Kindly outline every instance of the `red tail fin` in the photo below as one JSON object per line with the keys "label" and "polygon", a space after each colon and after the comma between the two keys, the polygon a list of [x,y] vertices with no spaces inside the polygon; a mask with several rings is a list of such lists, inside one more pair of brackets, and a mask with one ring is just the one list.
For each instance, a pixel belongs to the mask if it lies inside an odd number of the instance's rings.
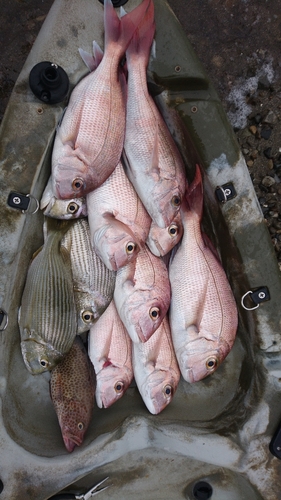
{"label": "red tail fin", "polygon": [[114,44],[115,50],[121,58],[123,54],[124,54],[136,29],[144,17],[147,9],[151,0],[143,0],[141,4],[130,12],[119,19],[117,13],[114,8],[111,0],[104,0],[104,13],[105,35],[105,52],[109,45]]}
{"label": "red tail fin", "polygon": [[198,164],[196,166],[195,176],[192,182],[189,186],[186,191],[186,198],[188,209],[197,214],[200,220],[201,220],[203,209],[203,191],[202,178],[200,168]]}
{"label": "red tail fin", "polygon": [[129,60],[136,55],[138,59],[141,57],[145,60],[145,67],[147,67],[149,59],[151,46],[152,44],[155,32],[154,11],[154,5],[152,0],[151,0],[149,4],[144,17],[134,34],[132,39],[129,45],[126,53],[128,60]]}

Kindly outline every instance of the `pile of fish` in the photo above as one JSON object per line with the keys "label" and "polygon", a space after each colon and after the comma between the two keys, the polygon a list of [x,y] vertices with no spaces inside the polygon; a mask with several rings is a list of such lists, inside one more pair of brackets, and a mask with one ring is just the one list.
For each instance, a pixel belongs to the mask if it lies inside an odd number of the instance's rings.
{"label": "pile of fish", "polygon": [[[51,396],[54,403],[66,448],[70,451],[81,443],[91,417],[94,393],[98,407],[107,408],[121,397],[134,379],[145,404],[152,414],[158,414],[170,403],[176,391],[181,374],[186,382],[198,381],[214,372],[229,352],[234,342],[237,328],[237,310],[230,286],[215,249],[201,230],[203,195],[201,172],[197,164],[193,183],[187,184],[183,160],[163,119],[148,91],[146,73],[155,31],[153,1],[145,0],[127,15],[122,8],[120,20],[110,0],[104,0],[105,53],[93,42],[93,56],[80,49],[81,54],[91,72],[74,88],[62,120],[57,129],[52,156],[52,173],[41,200],[41,208],[46,216],[44,227],[44,246],[34,255],[28,271],[19,316],[22,355],[28,370],[33,374],[51,370]],[[83,345],[76,335],[87,336],[89,363]]]}

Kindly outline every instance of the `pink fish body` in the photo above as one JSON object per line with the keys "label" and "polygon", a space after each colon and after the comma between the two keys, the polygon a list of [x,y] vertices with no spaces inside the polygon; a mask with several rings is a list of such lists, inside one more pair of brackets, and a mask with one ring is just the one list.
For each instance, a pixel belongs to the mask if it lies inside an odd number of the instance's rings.
{"label": "pink fish body", "polygon": [[136,193],[132,185],[125,174],[120,161],[108,179],[97,189],[87,195],[87,200],[88,214],[91,236],[91,240],[93,247],[105,264],[109,269],[116,270],[131,261],[135,259],[140,249],[145,243],[149,231],[151,220],[142,203]]}
{"label": "pink fish body", "polygon": [[157,256],[164,256],[168,254],[177,243],[181,240],[183,233],[183,227],[181,219],[181,215],[182,214],[178,213],[175,218],[169,226],[165,228],[161,228],[152,221],[146,243],[152,253]]}
{"label": "pink fish body", "polygon": [[96,390],[96,399],[98,407],[103,408],[107,408],[122,397],[132,381],[133,377],[133,373],[131,353],[131,341],[122,322],[117,313],[114,301],[112,301],[106,310],[96,323],[91,326],[89,336],[89,356],[93,364],[96,374],[97,385]]}
{"label": "pink fish body", "polygon": [[180,373],[173,347],[170,329],[167,316],[166,315],[159,327],[147,342],[143,343],[133,343],[132,348],[133,365],[135,378],[136,383],[143,400],[151,414],[158,414],[171,402],[177,388],[180,377]]}
{"label": "pink fish body", "polygon": [[103,183],[115,168],[120,158],[123,146],[125,127],[125,106],[122,88],[122,81],[118,67],[121,59],[137,26],[145,13],[149,0],[145,0],[133,11],[119,19],[115,10],[110,0],[104,0],[105,50],[101,61],[97,68],[79,82],[72,92],[69,103],[56,135],[52,158],[52,166],[53,188],[55,196],[62,199],[83,196]]}
{"label": "pink fish body", "polygon": [[128,67],[127,108],[126,115],[126,127],[124,147],[126,162],[126,172],[153,221],[160,227],[164,228],[169,226],[179,211],[182,199],[184,195],[186,182],[183,161],[170,133],[147,88],[146,71],[155,28],[154,21],[154,11],[153,2],[151,1],[147,10],[145,18],[134,35],[126,52]]}
{"label": "pink fish body", "polygon": [[81,445],[91,420],[94,406],[95,382],[95,374],[85,348],[81,340],[77,335],[71,349],[65,357],[51,372],[50,387],[50,393],[59,422],[65,446],[68,451],[72,452],[75,447]]}
{"label": "pink fish body", "polygon": [[116,274],[116,280],[114,294],[114,299],[118,313],[130,336],[133,342],[146,342],[160,325],[166,314],[170,303],[170,286],[167,269],[162,259],[153,255],[145,245],[141,250],[137,256],[136,260],[119,269]]}
{"label": "pink fish body", "polygon": [[197,166],[195,178],[187,193],[187,202],[181,209],[184,232],[182,241],[169,266],[169,274],[172,294],[169,318],[174,346],[179,365],[183,378],[189,382],[195,382],[213,373],[227,355],[232,347],[235,339],[238,321],[237,307],[227,278],[221,264],[202,235],[200,224],[202,213],[203,198],[200,168]]}

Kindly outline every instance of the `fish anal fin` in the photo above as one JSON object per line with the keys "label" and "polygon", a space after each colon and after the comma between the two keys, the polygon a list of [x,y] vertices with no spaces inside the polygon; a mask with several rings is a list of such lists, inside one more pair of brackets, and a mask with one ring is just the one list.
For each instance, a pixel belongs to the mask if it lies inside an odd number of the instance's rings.
{"label": "fish anal fin", "polygon": [[90,71],[94,71],[96,69],[97,65],[96,61],[93,55],[90,54],[81,48],[78,49],[78,50],[81,57],[83,61]]}
{"label": "fish anal fin", "polygon": [[186,192],[186,200],[188,207],[188,209],[197,214],[201,221],[203,209],[203,187],[200,166],[196,164],[195,176],[191,184],[187,187]]}

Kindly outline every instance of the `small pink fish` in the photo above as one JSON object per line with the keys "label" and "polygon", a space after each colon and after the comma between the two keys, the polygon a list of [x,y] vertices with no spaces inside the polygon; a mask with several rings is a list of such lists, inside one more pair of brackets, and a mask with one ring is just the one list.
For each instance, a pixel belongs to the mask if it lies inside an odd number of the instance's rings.
{"label": "small pink fish", "polygon": [[91,420],[93,411],[95,390],[95,374],[85,348],[81,339],[77,336],[74,341],[72,348],[60,363],[51,371],[50,388],[51,397],[59,422],[65,446],[68,452],[72,452],[75,447],[81,445]]}
{"label": "small pink fish", "polygon": [[180,373],[177,362],[172,342],[171,334],[167,316],[164,319],[159,327],[148,341],[144,343],[133,343],[132,347],[134,375],[137,386],[144,402],[151,413],[156,414],[160,413],[172,400],[177,388],[180,377]]}
{"label": "small pink fish", "polygon": [[146,14],[135,33],[126,52],[128,71],[126,126],[124,148],[124,157],[126,161],[126,172],[153,221],[161,228],[169,227],[179,210],[185,191],[186,180],[183,161],[166,124],[148,91],[146,71],[149,59],[150,51],[155,29],[153,1],[150,1]]}
{"label": "small pink fish", "polygon": [[135,259],[140,249],[145,243],[149,231],[151,220],[142,203],[138,197],[132,185],[126,176],[121,162],[119,162],[114,171],[106,181],[102,185],[92,192],[87,195],[87,200],[88,216],[91,235],[91,241],[95,250],[108,268],[112,270],[116,270],[131,261]]}
{"label": "small pink fish", "polygon": [[118,313],[130,336],[133,342],[146,342],[160,325],[167,312],[170,302],[170,285],[166,266],[162,259],[152,254],[145,245],[137,256],[136,260],[119,269],[116,274],[116,281],[114,295],[114,299]]}
{"label": "small pink fish", "polygon": [[123,146],[125,129],[125,105],[119,68],[119,64],[133,35],[147,8],[149,0],[144,0],[141,4],[128,14],[119,19],[113,6],[111,0],[104,0],[105,47],[104,54],[96,69],[80,81],[72,92],[68,106],[56,134],[52,158],[52,173],[54,194],[57,198],[64,199],[83,196],[103,183],[115,168],[120,158]]}
{"label": "small pink fish", "polygon": [[203,195],[201,173],[197,164],[195,179],[187,191],[186,202],[182,204],[181,212],[184,229],[183,238],[179,247],[169,264],[169,274],[172,294],[169,317],[174,347],[183,378],[189,382],[195,382],[213,373],[227,355],[232,347],[235,339],[238,321],[237,307],[227,278],[223,268],[218,258],[214,253],[210,246],[206,244],[207,238],[202,234],[200,225],[203,207]]}
{"label": "small pink fish", "polygon": [[97,405],[101,408],[107,408],[122,397],[132,381],[133,377],[133,372],[131,354],[131,341],[121,320],[118,314],[113,300],[106,310],[95,324],[91,326],[89,336],[89,356],[94,366],[97,381],[96,396]]}

